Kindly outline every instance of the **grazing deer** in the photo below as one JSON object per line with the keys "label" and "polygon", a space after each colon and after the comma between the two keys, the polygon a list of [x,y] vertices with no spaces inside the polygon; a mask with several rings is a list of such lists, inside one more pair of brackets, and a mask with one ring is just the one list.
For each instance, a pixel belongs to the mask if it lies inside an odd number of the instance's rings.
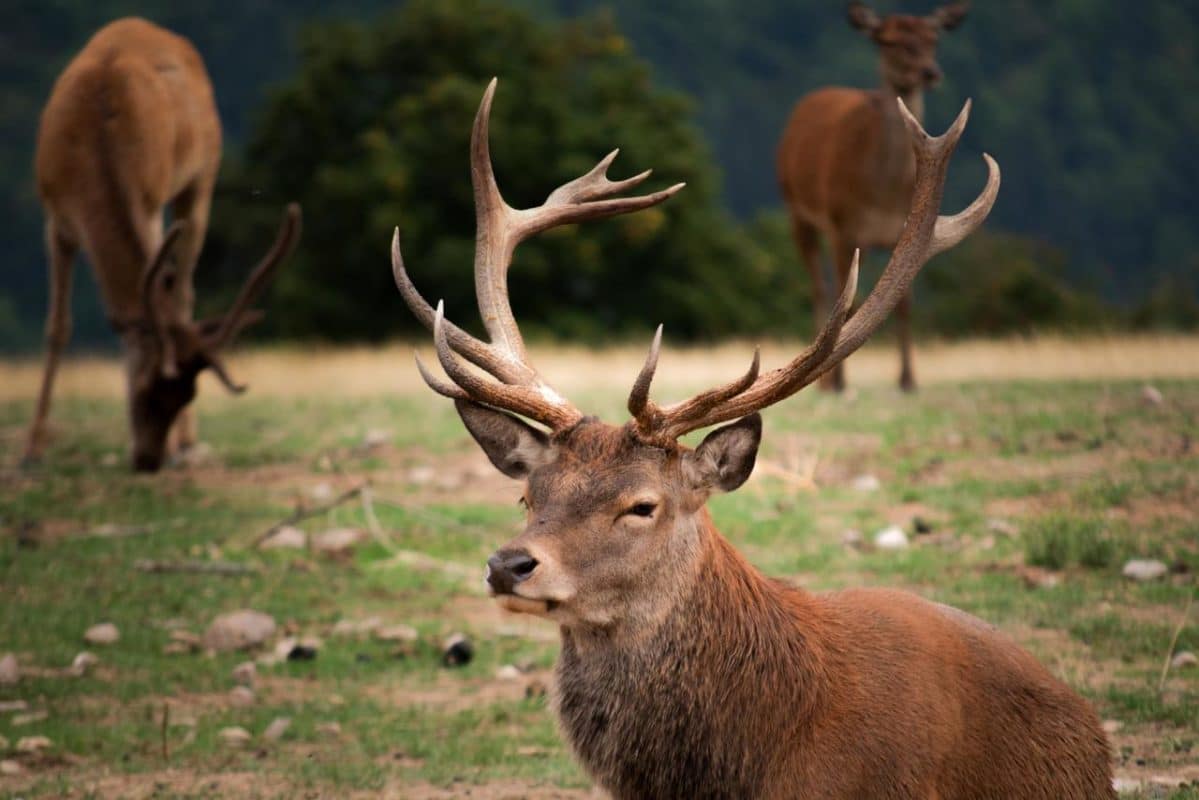
{"label": "grazing deer", "polygon": [[[811,346],[783,368],[760,374],[758,356],[740,379],[666,407],[648,399],[660,343],[660,328],[628,400],[632,421],[619,429],[584,415],[547,383],[530,362],[509,303],[506,275],[514,249],[523,239],[548,228],[644,209],[672,196],[681,185],[641,197],[614,197],[644,180],[649,172],[613,183],[605,176],[615,152],[588,173],[556,189],[540,207],[518,211],[505,203],[494,180],[487,141],[494,80],[484,96],[472,133],[472,174],[477,212],[475,279],[479,306],[490,341],[479,340],[445,320],[415,289],[402,263],[397,230],[391,249],[396,282],[409,308],[432,331],[439,360],[450,382],[417,365],[431,389],[452,399],[466,427],[501,473],[525,481],[526,530],[488,559],[487,583],[500,606],[545,617],[561,626],[556,705],[563,731],[592,776],[617,798],[821,798],[825,800],[1092,800],[1112,797],[1107,743],[1091,708],[1001,632],[964,612],[899,591],[853,590],[819,596],[760,574],[718,532],[704,505],[709,494],[736,489],[752,471],[761,434],[760,410],[797,392],[853,352],[879,327],[929,257],[954,245],[982,223],[999,191],[999,168],[988,156],[988,185],[970,207],[955,217],[937,217],[947,165],[966,123],[966,109],[945,136],[931,139],[902,107],[916,153],[917,177],[908,223],[878,284],[851,318],[858,265]],[[677,443],[682,434],[729,420],[692,450]],[[467,367],[458,357],[471,361],[496,380]],[[548,432],[519,420],[513,413],[546,426]]]}
{"label": "grazing deer", "polygon": [[[299,206],[290,205],[276,241],[266,257],[250,275],[230,310],[221,318],[193,323],[193,271],[204,239],[221,153],[221,132],[211,84],[199,54],[187,40],[144,20],[128,17],[100,29],[59,76],[40,120],[35,165],[38,189],[46,214],[45,234],[50,274],[46,364],[24,458],[27,462],[39,459],[46,445],[46,423],[57,367],[71,329],[70,302],[73,261],[81,246],[92,266],[110,324],[121,338],[124,349],[134,469],[153,472],[161,466],[173,428],[176,448],[185,449],[196,441],[190,409],[199,373],[209,368],[232,393],[245,390],[231,380],[220,356],[243,328],[261,317],[251,307],[296,244],[300,225]],[[162,213],[168,203],[175,222],[164,236]]]}
{"label": "grazing deer", "polygon": [[[830,312],[819,243],[822,233],[832,253],[840,288],[845,286],[856,249],[894,247],[901,236],[913,198],[916,170],[908,128],[896,102],[900,98],[917,120],[923,123],[924,89],[938,85],[943,74],[935,58],[939,32],[956,28],[966,16],[968,2],[953,2],[924,17],[897,15],[881,18],[862,3],[849,3],[849,24],[868,34],[879,47],[883,87],[871,91],[837,87],[822,88],[804,97],[795,105],[777,150],[777,170],[796,245],[810,273],[817,320],[824,321]],[[912,363],[910,323],[911,290],[899,297],[896,308],[901,365],[899,386],[906,391],[914,390],[916,383]],[[839,363],[820,380],[823,388],[841,391],[845,386],[843,366]]]}

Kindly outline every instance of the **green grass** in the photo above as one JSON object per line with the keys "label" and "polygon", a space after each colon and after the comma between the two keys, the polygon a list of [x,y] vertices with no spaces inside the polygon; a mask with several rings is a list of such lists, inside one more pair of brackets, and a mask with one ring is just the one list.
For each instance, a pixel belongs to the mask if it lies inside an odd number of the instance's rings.
{"label": "green grass", "polygon": [[[560,740],[547,701],[496,681],[497,667],[526,662],[548,670],[558,646],[540,637],[508,635],[482,616],[481,570],[487,555],[520,528],[519,489],[476,492],[478,457],[448,403],[417,394],[356,400],[247,398],[201,411],[201,434],[224,466],[135,477],[125,469],[123,410],[118,402],[64,398],[54,408],[59,435],[43,466],[25,474],[0,464],[0,652],[15,651],[31,674],[15,687],[0,687],[0,700],[24,700],[48,719],[17,727],[12,713],[0,713],[0,736],[46,735],[54,746],[19,778],[0,778],[0,796],[87,796],[89,782],[104,773],[157,780],[167,767],[196,777],[194,784],[169,788],[175,796],[211,796],[204,777],[246,772],[262,778],[261,796],[338,795],[415,784],[483,783],[507,779],[583,788],[588,782]],[[1163,385],[1179,414],[1145,410],[1136,384],[997,384],[933,387],[911,398],[884,388],[862,388],[852,402],[811,392],[768,412],[762,459],[785,466],[796,452],[818,455],[815,492],[763,477],[710,504],[720,529],[761,569],[819,590],[866,585],[905,587],[1002,625],[1094,703],[1103,718],[1120,721],[1118,767],[1170,772],[1194,763],[1199,747],[1199,670],[1171,675],[1159,694],[1160,667],[1199,566],[1199,448],[1179,444],[1199,440],[1199,382]],[[296,632],[325,636],[337,619],[375,616],[416,626],[422,640],[401,656],[386,642],[326,638],[317,660],[262,667],[257,703],[246,709],[229,704],[230,671],[245,655],[166,655],[172,625],[200,633],[216,613],[242,607],[262,609]],[[342,488],[370,479],[377,516],[390,544],[366,543],[345,560],[254,550],[249,543],[323,482]],[[101,667],[82,679],[48,673],[72,662],[87,626],[106,619],[120,626],[121,642],[98,650]],[[146,574],[133,565],[146,559],[236,561],[258,569],[244,576]],[[842,532],[855,527],[867,538],[892,521],[906,528],[914,546],[903,553],[862,552],[842,545]],[[293,719],[282,742],[232,751],[217,738],[221,728],[239,724],[257,736],[278,715]],[[1129,557],[1162,558],[1178,573],[1152,585],[1127,582],[1119,569]],[[472,636],[477,656],[462,669],[441,666],[439,642],[458,630]],[[309,532],[366,522],[360,503],[350,503],[300,524]],[[0,441],[18,443],[30,404],[0,403]],[[420,553],[452,566],[447,570],[418,569],[392,557],[391,547]],[[1020,573],[1028,565],[1058,573],[1057,585],[1032,589]],[[374,427],[392,432],[391,444],[368,453],[361,446],[363,433]],[[1199,651],[1199,630],[1193,621],[1181,629],[1177,648]],[[880,477],[878,492],[855,491],[851,479],[866,472]],[[913,515],[933,521],[932,535],[914,534]],[[169,761],[163,753],[163,705],[179,717],[165,730]],[[615,393],[593,403],[616,417]],[[434,466],[434,483],[414,476],[413,467]],[[435,481],[456,473],[458,485],[440,488]],[[995,528],[997,518],[1018,530],[1015,536]],[[338,737],[321,732],[332,721],[342,726]],[[117,526],[126,536],[103,536],[104,526]],[[1195,790],[1178,790],[1168,797],[1199,797]]]}

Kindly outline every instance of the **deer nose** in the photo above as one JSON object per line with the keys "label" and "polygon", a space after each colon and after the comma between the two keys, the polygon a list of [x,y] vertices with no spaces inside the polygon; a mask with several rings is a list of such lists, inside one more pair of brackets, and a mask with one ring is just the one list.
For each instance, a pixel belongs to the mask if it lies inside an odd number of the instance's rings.
{"label": "deer nose", "polygon": [[534,572],[539,562],[524,551],[506,551],[500,550],[488,558],[486,580],[492,590],[497,594],[511,594],[515,585],[525,580]]}
{"label": "deer nose", "polygon": [[943,73],[939,66],[934,64],[923,68],[922,76],[926,84],[934,84],[939,83],[943,76]]}

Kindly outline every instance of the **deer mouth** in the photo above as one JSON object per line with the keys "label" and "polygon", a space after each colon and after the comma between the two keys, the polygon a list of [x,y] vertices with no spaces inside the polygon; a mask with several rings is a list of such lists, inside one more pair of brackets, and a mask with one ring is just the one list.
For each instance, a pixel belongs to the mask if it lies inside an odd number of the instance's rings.
{"label": "deer mouth", "polygon": [[531,614],[537,616],[546,616],[558,608],[558,601],[546,599],[536,599],[510,593],[493,595],[499,606],[510,612]]}

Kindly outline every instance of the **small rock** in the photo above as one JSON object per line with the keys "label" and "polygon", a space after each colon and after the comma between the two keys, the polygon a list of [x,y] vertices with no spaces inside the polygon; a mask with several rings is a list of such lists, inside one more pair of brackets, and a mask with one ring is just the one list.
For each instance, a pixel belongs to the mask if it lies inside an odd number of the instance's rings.
{"label": "small rock", "polygon": [[51,747],[53,742],[47,737],[39,735],[37,736],[29,736],[20,738],[16,744],[15,750],[19,753],[34,754]]}
{"label": "small rock", "polygon": [[79,677],[83,676],[99,663],[99,658],[94,654],[88,651],[82,651],[75,656],[69,669],[70,673],[75,676]]}
{"label": "small rock", "polygon": [[363,449],[372,450],[387,444],[393,436],[389,430],[381,429],[369,429],[363,437],[362,443]]}
{"label": "small rock", "polygon": [[23,767],[19,762],[5,759],[6,760],[0,760],[0,775],[9,776],[16,776],[23,773]]}
{"label": "small rock", "polygon": [[514,665],[508,664],[502,666],[497,669],[496,674],[497,679],[506,681],[519,680],[522,676],[521,671]]}
{"label": "small rock", "polygon": [[1151,385],[1144,385],[1141,390],[1141,397],[1142,403],[1148,406],[1158,407],[1164,404],[1164,398],[1161,392],[1155,387]]}
{"label": "small rock", "polygon": [[100,460],[100,465],[104,467],[116,467],[120,462],[120,456],[114,452],[110,452],[103,455]]}
{"label": "small rock", "polygon": [[912,522],[914,532],[918,535],[926,535],[932,533],[933,529],[933,525],[927,520],[920,516],[914,516]]}
{"label": "small rock", "polygon": [[335,528],[312,536],[312,547],[314,551],[328,555],[338,555],[347,553],[354,547],[367,539],[367,532],[354,528]]}
{"label": "small rock", "polygon": [[1168,568],[1166,564],[1158,560],[1140,559],[1132,559],[1125,564],[1122,571],[1124,577],[1137,581],[1146,582],[1160,579],[1168,573]]}
{"label": "small rock", "polygon": [[1191,668],[1199,665],[1199,658],[1193,652],[1187,651],[1180,651],[1171,659],[1171,669],[1176,670]]}
{"label": "small rock", "polygon": [[421,485],[427,484],[433,481],[436,476],[436,472],[432,467],[426,466],[418,466],[410,469],[407,474],[407,478],[410,483]]}
{"label": "small rock", "polygon": [[1019,528],[1009,521],[1001,518],[989,518],[985,524],[987,529],[992,532],[1011,538],[1016,538],[1019,534]]}
{"label": "small rock", "polygon": [[472,660],[474,653],[473,645],[465,635],[460,633],[454,633],[443,644],[443,652],[442,659],[443,665],[452,667],[465,665]]}
{"label": "small rock", "polygon": [[92,625],[84,634],[84,640],[89,644],[103,646],[114,644],[119,640],[120,634],[117,626],[108,622]]}
{"label": "small rock", "polygon": [[307,545],[307,534],[302,530],[293,526],[282,526],[259,544],[259,549],[265,550],[282,549],[305,549]]}
{"label": "small rock", "polygon": [[246,686],[235,686],[229,693],[229,699],[232,706],[242,708],[252,706],[255,701],[255,694],[253,690]]}
{"label": "small rock", "polygon": [[262,736],[265,740],[274,742],[280,740],[291,724],[291,719],[287,717],[278,717],[273,720],[264,731]]}
{"label": "small rock", "polygon": [[841,536],[841,541],[844,546],[854,549],[861,549],[863,545],[863,537],[860,531],[853,529],[846,529]]}
{"label": "small rock", "polygon": [[196,652],[200,651],[203,647],[203,639],[199,635],[186,630],[177,629],[171,631],[170,637],[173,643],[180,645],[186,650]]}
{"label": "small rock", "polygon": [[1021,566],[1017,570],[1026,587],[1030,589],[1046,589],[1056,587],[1060,582],[1060,576],[1046,569],[1034,566]]}
{"label": "small rock", "polygon": [[339,723],[335,721],[319,723],[315,728],[315,732],[327,738],[338,738],[341,734],[341,727]]}
{"label": "small rock", "polygon": [[20,711],[24,711],[28,706],[27,702],[23,700],[12,700],[10,701],[0,701],[0,713],[10,713]]}
{"label": "small rock", "polygon": [[48,719],[49,713],[44,710],[40,710],[23,714],[18,714],[11,718],[11,722],[12,726],[17,727],[23,726]]}
{"label": "small rock", "polygon": [[336,637],[347,636],[345,637],[367,635],[375,632],[382,627],[383,623],[379,617],[371,617],[361,620],[340,619],[330,631],[330,635]]}
{"label": "small rock", "polygon": [[876,534],[874,538],[874,543],[877,548],[881,550],[896,551],[909,548],[909,540],[902,528],[893,525],[883,529]]}
{"label": "small rock", "polygon": [[853,479],[851,485],[855,490],[863,492],[873,492],[881,489],[881,482],[877,477],[871,474],[862,474]]}
{"label": "small rock", "polygon": [[1123,727],[1123,723],[1118,720],[1110,719],[1102,721],[1102,728],[1105,733],[1109,734],[1113,734],[1120,731]]}
{"label": "small rock", "polygon": [[247,661],[239,664],[232,669],[231,676],[234,682],[240,686],[253,687],[255,683],[257,672],[256,665],[252,661]]}
{"label": "small rock", "polygon": [[20,668],[16,656],[11,653],[6,653],[0,660],[0,685],[13,685],[19,682],[20,678]]}
{"label": "small rock", "polygon": [[419,638],[419,634],[417,630],[411,626],[402,624],[397,624],[379,628],[374,631],[374,637],[380,641],[391,642],[416,642]]}
{"label": "small rock", "polygon": [[1138,779],[1122,777],[1114,777],[1112,781],[1112,787],[1118,793],[1125,793],[1138,792],[1142,787],[1142,783]]}
{"label": "small rock", "polygon": [[318,502],[326,502],[333,499],[334,495],[334,488],[329,482],[322,482],[315,485],[310,491],[310,495],[312,499]]}
{"label": "small rock", "polygon": [[236,726],[232,726],[221,729],[218,733],[218,738],[225,744],[230,747],[242,748],[252,740],[252,736],[246,729]]}
{"label": "small rock", "polygon": [[302,641],[295,644],[287,654],[286,660],[291,661],[310,661],[316,659],[320,646],[310,641]]}
{"label": "small rock", "polygon": [[277,628],[275,620],[270,615],[254,610],[243,609],[217,616],[205,633],[202,641],[205,648],[219,652],[226,652],[254,647],[260,645],[273,636]]}

